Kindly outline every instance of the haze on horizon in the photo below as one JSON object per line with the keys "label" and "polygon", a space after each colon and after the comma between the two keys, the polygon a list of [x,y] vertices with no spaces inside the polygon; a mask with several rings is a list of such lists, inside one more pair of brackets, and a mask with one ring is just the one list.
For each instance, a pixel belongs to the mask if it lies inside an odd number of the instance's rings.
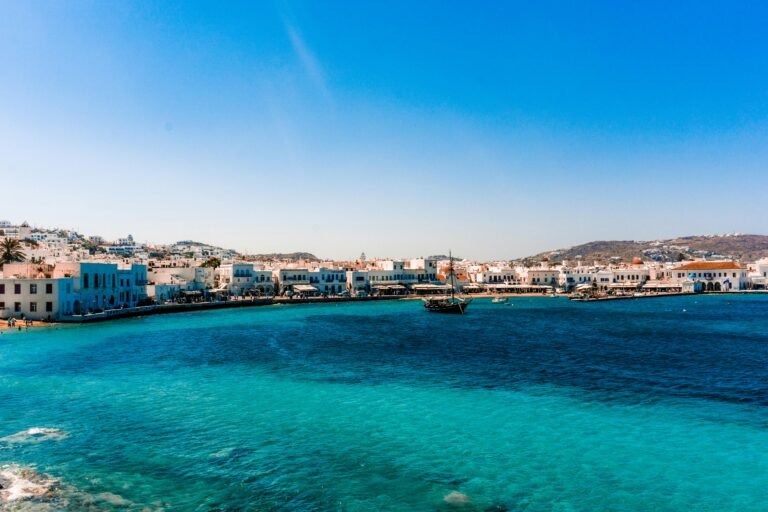
{"label": "haze on horizon", "polygon": [[448,251],[478,259],[518,257],[598,239],[653,239],[705,233],[765,233],[765,192],[768,188],[768,4],[743,2],[543,3],[506,2],[477,5],[437,2],[366,4],[355,2],[65,2],[0,2],[0,218],[115,238],[130,233],[139,241],[163,242],[191,239],[253,253],[307,251],[326,257],[426,255]]}

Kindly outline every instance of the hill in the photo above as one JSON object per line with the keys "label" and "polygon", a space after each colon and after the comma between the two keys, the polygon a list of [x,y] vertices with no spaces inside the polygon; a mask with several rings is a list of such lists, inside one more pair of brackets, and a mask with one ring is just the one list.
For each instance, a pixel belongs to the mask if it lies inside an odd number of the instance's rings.
{"label": "hill", "polygon": [[581,260],[585,263],[619,261],[628,262],[635,258],[664,262],[693,258],[730,259],[745,261],[752,261],[768,256],[768,236],[735,234],[733,235],[710,235],[681,237],[667,240],[643,241],[595,241],[564,249],[540,253],[523,260],[532,263],[543,261]]}
{"label": "hill", "polygon": [[294,261],[321,261],[314,254],[306,252],[294,252],[292,253],[277,253],[261,254],[249,255],[247,258],[259,261],[273,260]]}

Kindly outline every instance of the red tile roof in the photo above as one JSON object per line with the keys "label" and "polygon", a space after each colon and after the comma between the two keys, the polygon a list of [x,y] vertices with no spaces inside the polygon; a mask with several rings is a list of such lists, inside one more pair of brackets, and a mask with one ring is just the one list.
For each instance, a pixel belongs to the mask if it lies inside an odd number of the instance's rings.
{"label": "red tile roof", "polygon": [[702,261],[685,264],[673,270],[697,270],[701,271],[710,270],[741,270],[742,268],[740,265],[732,261],[706,262]]}

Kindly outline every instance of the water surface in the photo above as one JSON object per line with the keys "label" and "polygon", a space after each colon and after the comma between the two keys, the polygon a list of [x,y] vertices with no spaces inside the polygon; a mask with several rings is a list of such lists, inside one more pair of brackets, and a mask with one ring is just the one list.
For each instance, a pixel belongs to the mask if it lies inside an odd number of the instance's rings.
{"label": "water surface", "polygon": [[[46,505],[54,509],[86,504],[93,510],[265,511],[272,510],[516,510],[765,511],[768,504],[768,296],[700,296],[582,304],[551,298],[514,298],[510,307],[476,299],[465,317],[428,314],[417,302],[276,306],[149,317],[85,326],[69,326],[0,335],[0,438],[36,427],[60,429],[66,436],[0,443],[0,463],[29,468],[61,480],[60,496]],[[456,490],[470,499],[465,505],[447,504],[443,498]]]}

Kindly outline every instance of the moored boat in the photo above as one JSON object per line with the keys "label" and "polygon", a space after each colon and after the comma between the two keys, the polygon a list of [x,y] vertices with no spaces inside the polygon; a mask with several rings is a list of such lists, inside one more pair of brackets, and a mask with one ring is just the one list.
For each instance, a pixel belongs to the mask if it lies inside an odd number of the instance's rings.
{"label": "moored boat", "polygon": [[452,297],[431,297],[423,299],[425,308],[431,312],[463,314],[467,306],[471,303],[471,299],[467,299]]}
{"label": "moored boat", "polygon": [[455,295],[455,277],[452,259],[452,256],[449,251],[449,271],[451,283],[450,292],[450,296],[438,297],[430,297],[422,299],[424,303],[424,307],[430,312],[444,313],[463,314],[470,303],[472,299],[457,297]]}

